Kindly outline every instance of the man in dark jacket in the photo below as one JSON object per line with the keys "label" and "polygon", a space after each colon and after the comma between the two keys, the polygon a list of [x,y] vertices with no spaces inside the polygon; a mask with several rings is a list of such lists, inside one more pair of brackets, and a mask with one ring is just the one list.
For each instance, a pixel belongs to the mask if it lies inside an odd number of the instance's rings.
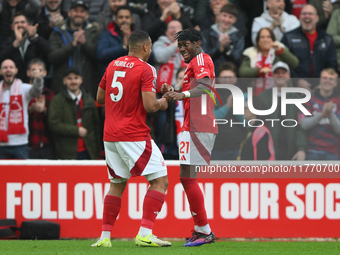
{"label": "man in dark jacket", "polygon": [[[299,65],[294,69],[291,72],[293,78],[318,78],[322,70],[326,68],[332,68],[336,71],[338,67],[335,44],[332,37],[324,31],[317,29],[316,25],[319,19],[315,7],[311,5],[305,5],[302,10],[300,16],[301,27],[286,33],[282,39],[282,41],[299,60]],[[297,82],[297,86],[312,90],[315,85],[312,81],[308,81],[301,79]]]}
{"label": "man in dark jacket", "polygon": [[20,11],[24,13],[28,20],[30,24],[37,18],[40,12],[41,8],[41,1],[39,0],[19,0],[13,1],[7,0],[3,0],[0,4],[0,37],[4,40],[6,40],[11,34],[11,22],[13,15],[13,13],[18,12]]}
{"label": "man in dark jacket", "polygon": [[56,26],[60,26],[64,23],[66,18],[67,18],[67,12],[61,10],[61,6],[62,0],[46,0],[45,6],[41,8],[41,12],[37,20],[36,20],[39,25],[38,28],[38,34],[45,38],[47,40],[49,39],[50,35]]}
{"label": "man in dark jacket", "polygon": [[13,31],[11,36],[5,41],[3,43],[0,50],[0,61],[7,59],[12,59],[15,63],[18,69],[17,77],[26,83],[31,82],[27,75],[26,71],[28,67],[28,63],[34,58],[40,58],[46,62],[46,56],[50,51],[50,47],[48,41],[42,37],[38,35],[37,30],[38,25],[33,26],[29,24],[27,19],[23,12],[18,12],[14,14],[12,23],[11,27]]}
{"label": "man in dark jacket", "polygon": [[143,30],[147,32],[150,36],[153,42],[157,40],[159,36],[164,35],[167,28],[167,23],[172,20],[177,20],[181,22],[183,29],[193,27],[192,23],[191,23],[189,14],[185,13],[180,7],[176,0],[162,1],[158,0],[154,8],[150,9],[144,16],[142,20],[142,26]]}
{"label": "man in dark jacket", "polygon": [[94,23],[88,23],[88,6],[82,1],[79,0],[72,3],[71,8],[68,13],[69,17],[61,27],[55,28],[50,37],[49,40],[51,47],[51,51],[48,57],[49,62],[53,65],[53,69],[51,89],[57,94],[62,88],[62,75],[68,67],[78,67],[83,74],[84,83],[83,84],[83,88],[94,98],[96,97],[97,85],[100,79],[100,75],[96,55],[96,47],[99,35],[99,27]]}
{"label": "man in dark jacket", "polygon": [[71,67],[66,70],[63,80],[64,88],[61,92],[52,99],[48,111],[48,124],[54,139],[55,153],[55,157],[58,159],[95,159],[98,157],[100,141],[99,124],[98,126],[99,119],[95,103],[91,96],[84,91],[81,87],[83,80],[79,70]]}
{"label": "man in dark jacket", "polygon": [[214,62],[215,66],[215,70],[218,70],[220,64],[226,61],[230,61],[237,65],[240,65],[242,53],[244,49],[244,37],[238,29],[233,25],[237,20],[238,12],[237,8],[232,4],[223,5],[219,14],[219,22],[213,25],[202,33],[203,39],[203,48],[205,53],[209,54]]}
{"label": "man in dark jacket", "polygon": [[128,53],[127,49],[129,36],[134,30],[134,26],[132,23],[132,13],[128,6],[122,6],[117,8],[115,15],[115,21],[110,22],[106,30],[100,35],[97,46],[97,56],[98,60],[101,64],[101,69],[103,75],[106,68],[111,61],[125,55]]}

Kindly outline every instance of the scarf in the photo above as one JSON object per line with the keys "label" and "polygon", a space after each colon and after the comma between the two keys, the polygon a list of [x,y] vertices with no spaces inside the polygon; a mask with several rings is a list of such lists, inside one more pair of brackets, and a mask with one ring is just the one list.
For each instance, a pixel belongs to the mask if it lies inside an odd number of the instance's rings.
{"label": "scarf", "polygon": [[[274,85],[272,78],[272,72],[264,74],[258,74],[260,75],[260,79],[256,79],[255,83],[255,87],[254,96],[258,95],[263,91],[270,88]],[[268,68],[272,69],[273,62],[275,58],[275,49],[271,48],[264,62],[263,63],[263,58],[262,54],[258,51],[255,66],[257,68],[270,67]]]}
{"label": "scarf", "polygon": [[3,81],[0,82],[0,142],[8,142],[8,134],[23,134],[27,132],[24,126],[24,114],[23,110],[22,89],[22,81],[16,78],[10,88],[9,114],[8,119],[8,130],[5,123],[7,118],[6,113],[6,106],[7,102],[5,102],[4,97],[4,92]]}

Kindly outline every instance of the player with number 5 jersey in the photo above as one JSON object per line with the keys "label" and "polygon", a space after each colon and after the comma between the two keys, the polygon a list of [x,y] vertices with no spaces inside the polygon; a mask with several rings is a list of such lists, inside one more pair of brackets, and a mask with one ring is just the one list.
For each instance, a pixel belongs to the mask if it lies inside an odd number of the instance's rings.
{"label": "player with number 5 jersey", "polygon": [[139,176],[145,176],[150,185],[143,202],[143,213],[139,231],[135,239],[135,244],[139,246],[151,246],[160,247],[171,246],[170,242],[158,239],[152,232],[153,227],[156,216],[160,212],[165,199],[165,193],[168,185],[167,170],[163,157],[159,149],[150,136],[150,129],[145,123],[147,113],[167,109],[168,104],[165,98],[157,99],[155,91],[156,75],[155,68],[146,63],[151,53],[152,42],[148,34],[140,30],[132,33],[129,38],[129,55],[112,61],[107,68],[98,88],[97,97],[98,104],[105,104],[104,145],[107,168],[110,181],[110,188],[104,200],[102,231],[101,238],[91,247],[111,247],[110,235],[116,219],[120,211],[121,203],[121,198],[130,177]]}

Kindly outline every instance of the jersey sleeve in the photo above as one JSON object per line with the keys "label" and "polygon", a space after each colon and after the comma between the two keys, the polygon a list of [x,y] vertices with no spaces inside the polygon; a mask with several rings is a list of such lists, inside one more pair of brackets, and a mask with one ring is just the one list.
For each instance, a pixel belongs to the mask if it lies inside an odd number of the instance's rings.
{"label": "jersey sleeve", "polygon": [[193,69],[195,78],[198,80],[203,78],[206,77],[212,78],[215,75],[210,71],[214,69],[211,68],[212,60],[208,58],[203,56],[203,54],[200,54],[196,56],[194,60],[195,60],[193,64]]}
{"label": "jersey sleeve", "polygon": [[106,90],[106,79],[107,73],[109,66],[105,71],[105,72],[99,84],[99,87],[103,89],[104,90]]}
{"label": "jersey sleeve", "polygon": [[144,68],[143,67],[143,72],[141,75],[141,91],[147,92],[148,91],[152,92],[156,92],[156,82],[157,76],[155,68],[150,65],[146,64]]}

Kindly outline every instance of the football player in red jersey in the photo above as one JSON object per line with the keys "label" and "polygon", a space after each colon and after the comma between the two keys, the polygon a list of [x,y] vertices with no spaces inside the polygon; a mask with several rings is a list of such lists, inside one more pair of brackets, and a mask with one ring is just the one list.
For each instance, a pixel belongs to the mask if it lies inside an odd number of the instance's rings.
{"label": "football player in red jersey", "polygon": [[[176,38],[178,42],[178,48],[186,63],[189,63],[185,72],[183,80],[182,92],[174,91],[167,83],[161,88],[165,98],[170,101],[177,100],[183,100],[185,113],[181,139],[179,147],[180,164],[181,170],[180,179],[187,196],[195,225],[192,237],[183,246],[199,246],[208,243],[215,242],[215,236],[209,225],[204,204],[204,198],[201,190],[198,185],[195,172],[190,170],[190,166],[205,165],[209,164],[212,150],[217,132],[217,126],[214,127],[213,122],[215,118],[213,112],[214,103],[212,99],[207,96],[206,91],[212,91],[215,83],[214,65],[209,55],[203,53],[201,46],[202,37],[200,31],[190,28],[181,31],[176,34]],[[206,107],[206,114],[201,114],[201,106],[204,103]],[[206,100],[201,99],[201,94],[205,94]]]}
{"label": "football player in red jersey", "polygon": [[155,87],[156,81],[156,72],[154,67],[146,63],[151,53],[151,40],[148,34],[141,30],[131,33],[129,40],[129,54],[112,61],[108,66],[98,88],[97,97],[98,104],[105,104],[104,144],[108,174],[110,179],[110,189],[104,200],[102,231],[100,239],[92,247],[111,247],[110,235],[121,206],[121,198],[129,177],[144,175],[151,185],[145,196],[143,206],[143,214],[139,232],[134,243],[139,246],[154,246],[158,247],[171,246],[170,242],[159,240],[152,232],[153,225],[157,215],[161,210],[165,197],[165,193],[168,185],[167,170],[162,154],[150,136],[150,130],[145,122],[147,113],[167,109],[167,102],[165,98],[156,99]]}

